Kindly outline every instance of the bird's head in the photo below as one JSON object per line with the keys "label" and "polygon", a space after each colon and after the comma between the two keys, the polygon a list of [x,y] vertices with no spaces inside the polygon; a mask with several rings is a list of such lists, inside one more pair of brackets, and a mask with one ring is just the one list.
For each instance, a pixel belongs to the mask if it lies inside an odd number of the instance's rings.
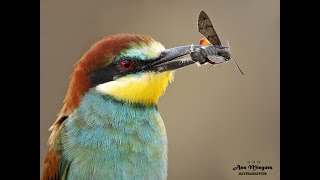
{"label": "bird's head", "polygon": [[169,82],[173,80],[173,70],[194,63],[191,59],[182,60],[181,57],[190,52],[190,46],[185,46],[169,49],[165,49],[163,45],[146,35],[114,35],[103,39],[92,46],[80,59],[74,66],[74,70],[70,78],[69,88],[66,96],[64,110],[68,112],[72,110],[79,105],[83,96],[89,89],[94,88],[99,92],[113,97],[119,100],[132,103],[138,103],[146,105],[152,105],[157,104],[159,98],[164,92]]}

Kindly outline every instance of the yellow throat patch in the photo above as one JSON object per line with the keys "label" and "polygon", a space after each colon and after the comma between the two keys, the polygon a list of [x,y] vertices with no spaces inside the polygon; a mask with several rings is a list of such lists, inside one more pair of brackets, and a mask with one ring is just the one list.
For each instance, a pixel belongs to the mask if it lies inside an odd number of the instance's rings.
{"label": "yellow throat patch", "polygon": [[125,76],[113,81],[98,85],[96,88],[99,92],[115,97],[117,99],[129,102],[136,103],[141,103],[145,105],[150,105],[157,104],[159,97],[163,95],[169,82],[173,82],[173,71],[167,71],[162,73],[150,72],[146,72],[139,75],[129,75]]}

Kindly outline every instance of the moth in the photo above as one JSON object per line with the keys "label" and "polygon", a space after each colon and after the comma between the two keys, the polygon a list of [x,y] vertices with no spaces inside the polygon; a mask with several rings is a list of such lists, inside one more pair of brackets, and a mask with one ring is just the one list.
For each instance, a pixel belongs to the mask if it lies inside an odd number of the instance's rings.
{"label": "moth", "polygon": [[192,58],[192,59],[196,59],[200,64],[203,64],[207,62],[211,64],[218,64],[227,61],[231,59],[235,62],[240,72],[243,74],[243,73],[238,64],[231,56],[230,47],[223,47],[219,38],[214,28],[210,19],[207,14],[203,11],[201,11],[198,17],[198,32],[203,35],[206,39],[202,38],[199,44],[203,46],[197,51],[195,51],[190,54]]}

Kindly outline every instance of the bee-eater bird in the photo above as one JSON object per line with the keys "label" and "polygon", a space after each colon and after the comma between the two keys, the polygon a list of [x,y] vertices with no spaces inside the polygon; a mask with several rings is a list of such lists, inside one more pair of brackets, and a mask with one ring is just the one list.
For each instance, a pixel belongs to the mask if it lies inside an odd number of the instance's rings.
{"label": "bee-eater bird", "polygon": [[42,180],[60,179],[75,180],[123,180],[131,179],[140,180],[162,180],[167,178],[167,137],[165,127],[157,108],[158,99],[164,93],[169,82],[173,80],[173,70],[196,62],[189,58],[182,60],[185,55],[190,53],[195,46],[182,46],[165,50],[164,46],[147,35],[125,35],[109,36],[94,44],[80,59],[74,66],[74,70],[70,78],[70,83],[64,100],[64,104],[55,122],[50,128],[52,132],[48,142],[50,146],[45,160]]}

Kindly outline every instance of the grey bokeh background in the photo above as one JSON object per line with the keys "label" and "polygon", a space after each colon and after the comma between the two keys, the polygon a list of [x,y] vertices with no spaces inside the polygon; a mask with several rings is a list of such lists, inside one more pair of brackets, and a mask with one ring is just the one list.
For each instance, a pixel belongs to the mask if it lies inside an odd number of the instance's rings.
{"label": "grey bokeh background", "polygon": [[[208,69],[209,66],[197,67],[193,65],[176,71],[175,80],[168,88],[166,94],[160,99],[159,110],[165,122],[169,140],[169,180],[216,179],[222,180],[245,179],[279,179],[280,149],[280,108],[279,104],[280,50],[280,17],[279,0],[212,0],[156,1],[144,0],[128,1],[120,0],[116,1],[96,0],[92,1],[80,0],[41,0],[41,108],[41,127],[40,158],[41,170],[47,148],[46,144],[49,134],[47,130],[54,121],[58,112],[62,106],[62,102],[68,85],[68,77],[72,71],[72,66],[93,43],[108,35],[122,33],[128,33],[149,34],[168,48],[183,45],[196,44],[202,36],[197,32],[197,16],[202,9],[207,12],[222,42],[230,41],[233,55],[241,66],[245,76],[241,75],[232,61]],[[245,165],[248,160],[260,160],[261,164],[273,166],[273,170],[268,172],[267,176],[239,176],[232,168],[238,164]]]}

